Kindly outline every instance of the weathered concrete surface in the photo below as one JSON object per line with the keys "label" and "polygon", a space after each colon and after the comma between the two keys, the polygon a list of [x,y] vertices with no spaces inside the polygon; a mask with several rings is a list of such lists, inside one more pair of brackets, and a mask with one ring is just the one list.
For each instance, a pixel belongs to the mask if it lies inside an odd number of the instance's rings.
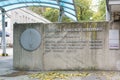
{"label": "weathered concrete surface", "polygon": [[[46,42],[44,58],[44,64],[45,70],[81,70],[101,69],[106,69],[106,62],[105,50],[106,35],[107,31],[106,29],[108,28],[107,23],[70,23],[66,24],[50,24],[46,25],[45,30],[45,39],[44,39]],[[98,46],[92,46],[90,45],[94,44],[95,39],[97,42],[98,40]],[[98,29],[98,31],[94,30],[89,30],[94,28]],[[92,50],[92,47],[96,47],[94,48]],[[104,60],[105,60],[105,61],[101,61]],[[102,31],[101,29],[102,27]],[[93,43],[92,42],[93,40]],[[103,42],[100,42],[101,41]],[[97,48],[98,47],[98,50]],[[108,70],[108,67],[107,68]]]}
{"label": "weathered concrete surface", "polygon": [[[87,23],[57,23],[43,24],[39,23],[35,24],[16,24],[14,28],[14,67],[18,69],[29,70],[120,70],[120,50],[118,49],[109,49],[109,30],[119,30],[120,23],[108,24],[110,23],[104,22],[98,22],[94,23],[90,22],[85,22]],[[42,36],[42,43],[38,49],[34,51],[31,52],[26,50],[21,47],[19,40],[20,40],[20,36],[23,32],[25,30],[29,28],[33,28],[39,31]]]}
{"label": "weathered concrete surface", "polygon": [[23,49],[19,41],[20,41],[20,37],[22,33],[23,32],[27,29],[29,28],[33,28],[39,31],[40,34],[43,34],[43,24],[36,24],[38,25],[34,24],[25,24],[19,25],[15,24],[14,31],[14,46],[13,55],[14,53],[13,58],[13,64],[14,68],[18,69],[16,68],[18,68],[22,70],[43,70],[43,50],[44,52],[43,48],[44,44],[43,46],[43,35],[41,35],[42,39],[41,41],[42,41],[41,45],[37,50],[33,51],[28,51]]}
{"label": "weathered concrete surface", "polygon": [[[45,76],[49,73],[50,73],[50,71],[46,72],[33,72],[25,71],[23,72],[29,73],[31,74],[21,74],[19,73],[23,71],[17,71],[13,70],[12,64],[11,64],[13,60],[12,61],[12,56],[7,56],[9,57],[0,57],[0,80],[41,80],[45,79]],[[60,76],[56,79],[51,79],[54,80],[119,80],[120,78],[120,72],[114,71],[57,71],[53,73],[55,73],[60,73],[64,75],[58,75]],[[41,76],[43,77],[38,77],[38,75],[41,73],[42,74],[46,73],[46,75]],[[65,79],[61,79],[61,77],[65,78],[63,77],[67,74],[69,74],[69,76],[66,76]],[[35,75],[33,74],[38,74],[34,76],[37,76],[35,77],[34,78],[29,76],[33,75]],[[77,74],[81,74],[80,76],[76,75],[78,76],[73,76]],[[13,76],[13,72],[14,73],[16,73],[16,77],[15,74]],[[56,75],[54,74],[50,74],[52,75],[50,76]],[[86,75],[84,77],[84,74],[88,74]],[[52,73],[54,72],[52,71],[51,73]]]}

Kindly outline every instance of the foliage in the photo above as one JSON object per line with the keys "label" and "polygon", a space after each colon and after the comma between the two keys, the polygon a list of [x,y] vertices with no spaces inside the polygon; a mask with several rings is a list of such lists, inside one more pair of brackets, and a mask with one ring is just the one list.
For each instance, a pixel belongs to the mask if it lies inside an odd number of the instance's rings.
{"label": "foliage", "polygon": [[32,74],[31,73],[30,78],[34,79],[47,80],[69,80],[69,78],[76,77],[85,77],[89,75],[90,74],[86,72],[76,73],[69,73],[55,72],[41,72],[43,73]]}
{"label": "foliage", "polygon": [[[98,9],[98,11],[94,13],[94,10],[93,12],[91,8],[92,0],[74,0],[75,4],[76,10],[78,21],[90,21],[92,17],[92,20],[97,21],[101,20],[105,20],[105,2],[106,4],[105,0],[99,0]],[[44,17],[52,22],[57,22],[58,20],[59,14],[59,10],[58,9],[48,8],[33,7],[30,7],[30,9],[38,14],[40,14],[44,16]],[[64,15],[63,14],[62,22],[71,22],[71,19],[70,19]]]}
{"label": "foliage", "polygon": [[[29,9],[36,13],[41,15],[44,16],[44,17],[52,22],[57,22],[58,20],[59,14],[59,10],[58,9],[48,8],[34,7],[29,7]],[[64,14],[63,16],[62,20],[63,18],[62,22],[70,22],[71,21],[68,17],[67,18]]]}
{"label": "foliage", "polygon": [[41,7],[37,7],[34,6],[30,7],[27,8],[38,14],[42,14],[42,12],[43,12]]}
{"label": "foliage", "polygon": [[78,21],[89,21],[93,14],[93,12],[90,8],[92,0],[75,0],[76,9],[77,13]]}
{"label": "foliage", "polygon": [[[46,10],[43,14],[44,17],[53,22],[57,22],[58,20],[59,14],[59,10],[58,9],[46,8]],[[65,16],[63,16],[63,18],[62,22],[70,22],[71,20]]]}
{"label": "foliage", "polygon": [[[89,21],[93,14],[93,12],[90,8],[91,4],[91,0],[75,0],[75,3],[76,7],[75,5],[78,19],[78,21]],[[43,14],[44,17],[45,15],[45,19],[46,18],[53,22],[57,22],[58,21],[59,11],[60,10],[55,9],[51,9],[47,10],[46,8],[46,10]],[[71,22],[71,20],[67,17],[64,15],[62,21],[65,22]]]}
{"label": "foliage", "polygon": [[105,9],[106,5],[105,7],[106,3],[106,1],[104,0],[99,0],[98,10],[93,16],[93,20],[97,21],[100,20],[105,20],[105,13],[106,15],[105,11],[106,7]]}
{"label": "foliage", "polygon": [[59,19],[57,19],[58,13],[59,11],[56,9],[46,8],[46,10],[43,14],[44,17],[53,22],[55,22]]}

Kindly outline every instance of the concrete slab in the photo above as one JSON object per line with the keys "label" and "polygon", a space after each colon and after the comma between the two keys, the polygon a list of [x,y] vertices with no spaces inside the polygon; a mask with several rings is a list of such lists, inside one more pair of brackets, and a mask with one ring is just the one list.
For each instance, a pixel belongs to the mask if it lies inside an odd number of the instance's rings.
{"label": "concrete slab", "polygon": [[0,75],[3,75],[9,73],[14,72],[13,67],[13,57],[12,56],[8,56],[6,57],[0,57]]}

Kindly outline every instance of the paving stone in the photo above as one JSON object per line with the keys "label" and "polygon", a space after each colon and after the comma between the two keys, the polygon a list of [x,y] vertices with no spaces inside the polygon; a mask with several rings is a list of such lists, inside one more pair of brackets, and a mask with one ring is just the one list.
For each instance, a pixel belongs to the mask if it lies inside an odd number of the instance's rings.
{"label": "paving stone", "polygon": [[6,77],[0,78],[0,80],[37,80],[39,79],[31,78],[27,77],[29,76],[19,76],[17,77]]}
{"label": "paving stone", "polygon": [[68,80],[81,80],[83,78],[79,77],[73,77]]}
{"label": "paving stone", "polygon": [[105,78],[92,75],[93,76],[88,76],[81,79],[83,80],[107,80]]}
{"label": "paving stone", "polygon": [[113,76],[111,80],[120,80],[120,75],[116,75],[114,76]]}

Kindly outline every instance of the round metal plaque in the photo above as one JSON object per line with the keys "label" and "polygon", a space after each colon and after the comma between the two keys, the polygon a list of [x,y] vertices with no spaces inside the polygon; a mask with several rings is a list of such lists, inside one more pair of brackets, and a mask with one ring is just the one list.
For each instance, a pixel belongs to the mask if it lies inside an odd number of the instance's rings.
{"label": "round metal plaque", "polygon": [[22,33],[22,34],[20,38],[20,42],[22,47],[26,50],[31,51],[36,50],[40,45],[41,41],[41,37],[40,33],[36,30],[31,28],[26,30]]}

